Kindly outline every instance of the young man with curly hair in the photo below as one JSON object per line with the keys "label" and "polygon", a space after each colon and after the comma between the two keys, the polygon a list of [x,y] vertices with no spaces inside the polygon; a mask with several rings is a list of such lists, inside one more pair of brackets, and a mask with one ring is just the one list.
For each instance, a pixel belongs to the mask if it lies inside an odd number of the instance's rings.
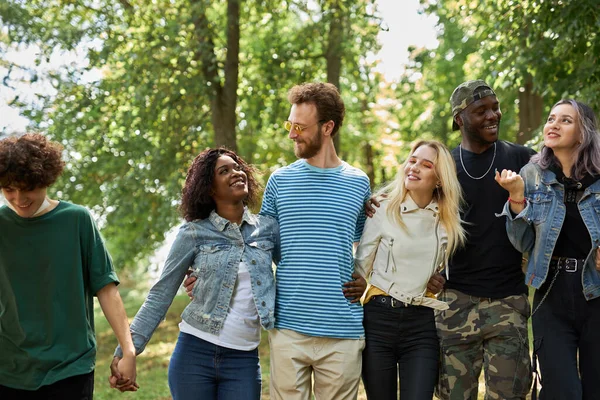
{"label": "young man with curly hair", "polygon": [[62,173],[65,163],[61,160],[62,146],[38,134],[27,134],[19,137],[11,137],[0,140],[0,186],[7,206],[0,206],[0,352],[0,396],[3,400],[22,399],[60,399],[75,400],[92,399],[96,350],[93,308],[93,295],[97,297],[104,313],[126,354],[119,366],[122,380],[121,390],[137,390],[135,353],[123,304],[116,286],[119,282],[113,268],[112,262],[92,217],[84,207],[47,198],[47,188],[53,184]]}

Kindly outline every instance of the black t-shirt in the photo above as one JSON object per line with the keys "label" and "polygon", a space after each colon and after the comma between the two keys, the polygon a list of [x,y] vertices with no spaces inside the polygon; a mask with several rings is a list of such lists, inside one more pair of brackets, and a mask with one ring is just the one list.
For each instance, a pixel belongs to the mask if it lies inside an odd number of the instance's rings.
{"label": "black t-shirt", "polygon": [[[480,297],[499,298],[526,293],[526,287],[521,266],[522,256],[511,244],[506,233],[505,218],[499,218],[494,215],[501,212],[509,194],[494,180],[495,170],[509,169],[517,172],[528,163],[530,158],[536,152],[523,146],[503,141],[497,141],[496,155],[494,159],[494,145],[480,155],[463,149],[461,164],[459,146],[452,151],[457,166],[458,176],[466,203],[463,207],[462,215],[467,233],[467,244],[456,252],[449,263],[449,278],[446,284],[446,288],[455,289],[467,294]],[[473,179],[465,173],[464,167],[471,176],[478,178],[485,174],[491,164],[491,170],[481,179]]]}
{"label": "black t-shirt", "polygon": [[585,259],[591,250],[592,244],[590,235],[581,215],[577,204],[581,198],[585,189],[598,180],[600,176],[596,176],[586,175],[580,182],[566,177],[559,166],[554,165],[549,168],[556,176],[557,181],[563,185],[564,191],[564,202],[566,210],[565,216],[561,230],[553,251],[553,256]]}

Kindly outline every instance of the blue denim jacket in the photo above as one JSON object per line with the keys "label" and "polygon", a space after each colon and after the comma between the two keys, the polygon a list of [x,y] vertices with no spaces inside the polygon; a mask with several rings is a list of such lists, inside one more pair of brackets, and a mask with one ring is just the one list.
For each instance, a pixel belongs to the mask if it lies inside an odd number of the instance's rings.
{"label": "blue denim jacket", "polygon": [[[566,210],[564,203],[564,186],[558,182],[554,173],[548,170],[542,170],[538,164],[528,163],[520,172],[525,184],[525,195],[527,199],[527,203],[523,211],[513,218],[507,201],[501,214],[507,217],[507,231],[509,239],[516,249],[524,253],[529,253],[529,257],[525,282],[538,290],[546,279],[548,274],[551,257],[565,218]],[[578,207],[584,223],[590,234],[592,242],[592,249],[585,260],[582,278],[583,293],[586,299],[590,300],[600,296],[600,274],[595,267],[596,248],[600,245],[600,179],[587,188],[578,203]]]}
{"label": "blue denim jacket", "polygon": [[[131,325],[131,332],[137,355],[141,353],[157,327],[164,318],[190,266],[193,270],[193,275],[198,278],[193,290],[193,300],[183,311],[182,318],[190,325],[205,332],[218,335],[223,327],[237,278],[239,264],[241,260],[247,264],[251,279],[251,287],[261,324],[266,330],[274,327],[275,284],[271,261],[279,262],[279,228],[276,220],[270,216],[254,215],[246,209],[243,216],[241,228],[218,215],[214,210],[207,219],[189,222],[182,225],[169,253],[159,280],[151,289],[144,303],[136,315]],[[117,348],[116,355],[121,356],[121,349]]]}

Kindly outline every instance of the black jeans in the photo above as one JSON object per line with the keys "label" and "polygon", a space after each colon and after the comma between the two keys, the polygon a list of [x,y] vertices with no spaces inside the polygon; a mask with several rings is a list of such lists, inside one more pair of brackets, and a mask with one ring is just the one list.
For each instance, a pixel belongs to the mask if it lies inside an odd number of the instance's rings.
{"label": "black jeans", "polygon": [[0,385],[0,399],[5,400],[93,400],[94,378],[94,371],[86,374],[69,377],[49,385],[43,386],[38,389],[33,391],[16,389],[11,388]]}
{"label": "black jeans", "polygon": [[363,354],[362,376],[368,400],[397,400],[397,380],[400,379],[400,398],[411,400],[431,400],[438,375],[439,345],[436,329],[433,310],[427,307],[413,306],[395,308],[379,303],[372,299],[364,307],[364,325],[366,336],[366,344]]}
{"label": "black jeans", "polygon": [[[587,302],[582,292],[582,274],[580,269],[576,272],[560,271],[546,298],[532,318],[534,341],[534,350],[538,356],[542,383],[542,389],[540,393],[540,400],[596,400],[600,398],[600,392],[598,386],[600,379],[600,297]],[[545,294],[556,272],[552,268],[545,283],[535,294],[533,307],[534,311]]]}

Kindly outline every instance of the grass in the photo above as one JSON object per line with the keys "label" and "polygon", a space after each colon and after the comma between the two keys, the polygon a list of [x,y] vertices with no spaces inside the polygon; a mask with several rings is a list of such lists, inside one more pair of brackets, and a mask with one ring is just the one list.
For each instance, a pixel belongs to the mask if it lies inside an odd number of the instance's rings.
{"label": "grass", "polygon": [[[137,359],[137,381],[141,389],[134,393],[122,393],[110,388],[108,384],[109,368],[117,342],[108,323],[103,316],[98,304],[96,304],[96,332],[98,347],[95,381],[95,392],[94,399],[99,400],[126,399],[147,400],[171,400],[167,377],[167,373],[170,357],[174,349],[179,331],[178,325],[182,311],[189,302],[187,296],[179,295],[175,299],[167,314],[165,319],[159,326],[145,350]],[[147,293],[147,288],[135,289],[128,288],[126,284],[122,284],[119,288],[126,308],[127,314],[131,320],[142,304]],[[263,331],[259,351],[263,383],[262,400],[269,400],[269,379],[270,375],[269,348],[267,340],[267,333]],[[364,391],[361,381],[358,400],[367,400]],[[480,391],[479,398],[483,400],[483,373],[480,382]],[[530,343],[532,343],[530,326]]]}

